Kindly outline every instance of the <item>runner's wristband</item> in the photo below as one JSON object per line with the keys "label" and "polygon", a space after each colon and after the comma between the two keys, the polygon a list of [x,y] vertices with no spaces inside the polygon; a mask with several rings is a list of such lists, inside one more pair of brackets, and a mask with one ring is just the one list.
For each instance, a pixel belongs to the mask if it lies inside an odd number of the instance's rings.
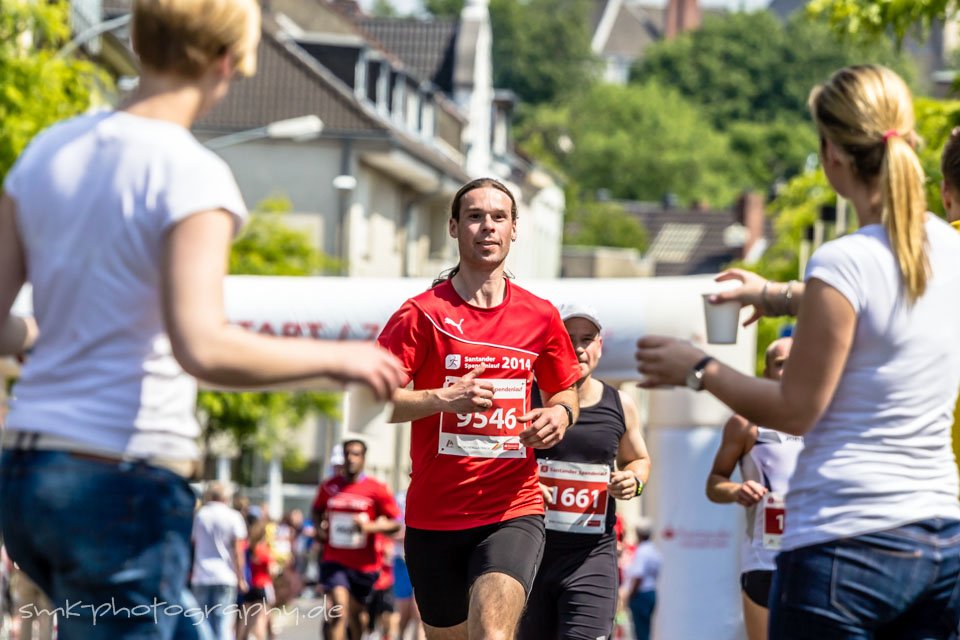
{"label": "runner's wristband", "polygon": [[633,497],[637,497],[641,495],[645,486],[644,482],[635,474],[634,474],[637,482],[637,486],[636,491]]}
{"label": "runner's wristband", "polygon": [[564,403],[558,403],[553,406],[559,406],[563,407],[567,415],[568,421],[567,429],[568,428],[574,425],[574,417],[572,408],[568,405]]}

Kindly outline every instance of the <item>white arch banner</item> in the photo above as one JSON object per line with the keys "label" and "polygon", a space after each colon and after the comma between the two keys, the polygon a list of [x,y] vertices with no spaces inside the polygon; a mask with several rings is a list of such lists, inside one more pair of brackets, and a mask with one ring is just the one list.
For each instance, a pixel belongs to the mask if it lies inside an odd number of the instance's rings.
{"label": "white arch banner", "polygon": [[[709,395],[681,389],[651,391],[645,421],[654,467],[647,495],[664,561],[663,579],[659,588],[655,635],[656,639],[695,638],[735,639],[742,636],[739,612],[737,549],[742,526],[736,507],[720,508],[705,502],[703,487],[718,437],[717,431],[731,413]],[[429,288],[430,280],[354,278],[230,276],[225,283],[225,304],[229,321],[263,334],[333,339],[374,340],[390,316],[407,299]],[[636,340],[647,333],[666,334],[703,343],[705,332],[702,293],[711,287],[712,276],[670,278],[525,280],[518,284],[557,305],[575,301],[595,307],[603,324],[604,354],[595,375],[614,384],[639,379],[634,360]],[[742,329],[735,345],[702,345],[707,351],[741,371],[753,373],[756,341],[755,329]],[[14,312],[27,316],[31,309],[28,289],[20,294]]]}

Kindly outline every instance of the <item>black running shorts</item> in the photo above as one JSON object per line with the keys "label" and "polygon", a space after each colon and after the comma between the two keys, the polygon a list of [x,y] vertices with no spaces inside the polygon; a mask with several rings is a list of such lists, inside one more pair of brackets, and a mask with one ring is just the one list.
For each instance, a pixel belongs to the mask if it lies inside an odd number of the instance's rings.
{"label": "black running shorts", "polygon": [[765,608],[769,608],[769,597],[774,571],[756,570],[746,572],[741,574],[741,587],[744,594],[753,602],[759,606]]}
{"label": "black running shorts", "polygon": [[475,580],[486,573],[503,573],[516,579],[524,588],[525,594],[529,595],[543,551],[545,533],[543,516],[532,515],[465,530],[426,530],[407,527],[405,538],[405,555],[416,600],[423,622],[429,626],[441,628],[454,626],[467,621],[469,606],[469,592]]}
{"label": "black running shorts", "polygon": [[604,540],[596,540],[597,544],[577,548],[547,544],[542,562],[528,600],[527,608],[522,617],[517,638],[521,640],[595,640],[611,636],[617,607],[618,575],[615,536]]}

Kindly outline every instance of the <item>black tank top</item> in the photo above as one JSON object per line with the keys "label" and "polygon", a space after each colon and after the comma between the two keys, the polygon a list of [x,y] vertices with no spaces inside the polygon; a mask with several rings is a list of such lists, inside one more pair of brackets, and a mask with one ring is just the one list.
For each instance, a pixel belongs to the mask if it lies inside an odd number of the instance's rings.
{"label": "black tank top", "polygon": [[[535,449],[536,459],[550,459],[560,461],[607,465],[613,471],[621,439],[626,431],[624,412],[618,390],[601,381],[603,388],[601,398],[597,404],[587,407],[581,407],[579,418],[574,426],[566,432],[563,440],[557,445],[548,449]],[[548,543],[561,542],[575,544],[598,540],[597,535],[589,534],[560,532],[547,530]],[[600,538],[605,540],[613,536],[616,519],[616,500],[608,496],[605,532]],[[533,402],[535,407],[542,406],[538,389],[534,389]]]}

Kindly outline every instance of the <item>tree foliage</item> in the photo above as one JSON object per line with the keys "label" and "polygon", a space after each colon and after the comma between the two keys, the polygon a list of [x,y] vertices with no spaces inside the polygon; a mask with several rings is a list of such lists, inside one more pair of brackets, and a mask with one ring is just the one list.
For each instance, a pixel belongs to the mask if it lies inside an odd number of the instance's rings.
{"label": "tree foliage", "polygon": [[[700,109],[671,89],[657,84],[623,86],[596,84],[560,106],[548,105],[532,111],[517,128],[522,140],[530,140],[534,152],[548,157],[547,162],[565,173],[589,201],[599,190],[606,190],[613,199],[660,200],[671,193],[684,202],[704,201],[724,206],[751,182],[746,172],[737,162],[731,162],[730,138],[712,128]],[[563,136],[570,138],[565,151]]]}
{"label": "tree foliage", "polygon": [[56,58],[56,51],[70,39],[67,2],[35,2],[28,0],[0,0],[0,118],[3,133],[0,137],[0,181],[29,142],[36,134],[58,121],[85,111],[97,100],[100,90],[111,87],[109,77],[88,61],[72,58]]}
{"label": "tree foliage", "polygon": [[[496,87],[513,90],[523,102],[534,104],[551,102],[561,96],[579,91],[591,82],[595,60],[590,47],[590,19],[591,3],[587,0],[491,0],[489,7],[493,37],[492,47],[494,83]],[[424,7],[432,14],[439,17],[459,17],[465,0],[427,0]]]}
{"label": "tree foliage", "polygon": [[636,218],[625,211],[622,206],[612,202],[599,202],[594,201],[574,204],[568,202],[567,213],[565,222],[564,245],[571,245],[630,248],[643,252],[648,246],[648,234],[646,228]]}
{"label": "tree foliage", "polygon": [[892,32],[900,43],[910,32],[917,32],[921,36],[928,32],[934,22],[954,17],[960,9],[960,3],[956,0],[812,0],[807,7],[807,14],[816,17],[826,17],[836,30],[845,35],[868,38],[885,35]]}
{"label": "tree foliage", "polygon": [[377,17],[392,18],[399,17],[399,13],[397,10],[389,0],[375,0],[375,1],[371,9],[371,14]]}
{"label": "tree foliage", "polygon": [[811,155],[816,153],[818,140],[812,124],[808,121],[782,119],[774,122],[754,122],[744,121],[732,123],[727,129],[734,161],[740,164],[752,188],[764,191],[791,178],[803,169]]}
{"label": "tree foliage", "polygon": [[[252,450],[267,458],[282,456],[286,465],[292,468],[301,466],[303,461],[290,441],[293,433],[310,414],[336,415],[339,405],[339,394],[307,392],[226,392],[202,391],[198,398],[198,409],[205,426],[205,437],[208,442],[224,439],[241,450]],[[337,263],[314,249],[307,235],[283,224],[283,213],[292,207],[285,198],[271,198],[261,203],[232,248],[230,258],[230,273],[237,275],[265,275],[304,276],[335,269]],[[250,477],[241,477],[241,481],[250,482]]]}
{"label": "tree foliage", "polygon": [[632,80],[639,82],[654,80],[677,88],[682,94],[703,107],[718,128],[726,129],[736,122],[796,122],[807,119],[806,101],[811,88],[839,68],[854,63],[876,62],[895,68],[909,79],[911,70],[898,56],[889,40],[863,43],[838,38],[823,21],[810,21],[797,14],[784,25],[768,10],[750,13],[741,12],[706,20],[701,28],[670,41],[664,41],[651,46],[632,71]]}

